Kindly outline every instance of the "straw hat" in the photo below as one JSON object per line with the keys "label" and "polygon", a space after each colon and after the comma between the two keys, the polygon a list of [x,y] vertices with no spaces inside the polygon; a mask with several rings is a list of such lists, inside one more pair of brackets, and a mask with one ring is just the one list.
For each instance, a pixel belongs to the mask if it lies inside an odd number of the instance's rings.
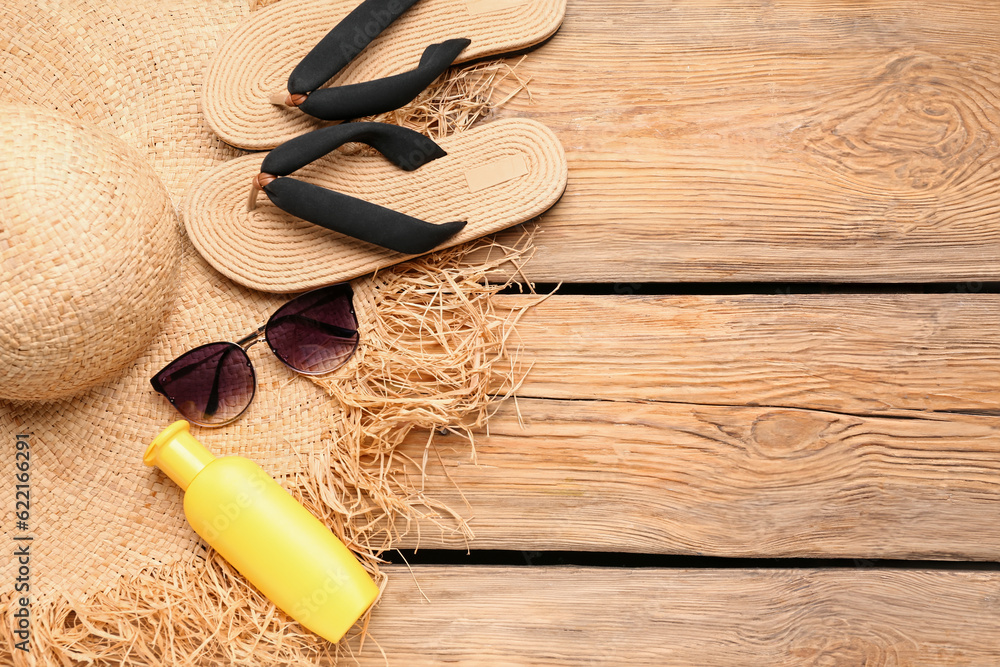
{"label": "straw hat", "polygon": [[5,267],[0,302],[0,399],[46,400],[71,396],[117,373],[148,347],[159,330],[175,293],[181,231],[165,187],[142,156],[118,139],[85,122],[67,119],[63,115],[31,106],[0,104],[4,125],[0,140],[0,153],[6,157],[0,167],[0,263]]}
{"label": "straw hat", "polygon": [[[27,433],[31,455],[32,617],[41,625],[47,600],[81,599],[116,586],[121,577],[148,567],[199,559],[204,552],[184,518],[179,488],[140,461],[146,444],[179,415],[149,386],[148,378],[174,357],[203,342],[238,339],[258,326],[286,299],[239,288],[211,269],[180,234],[166,193],[177,203],[194,174],[238,154],[215,137],[198,113],[197,94],[201,74],[218,42],[247,11],[241,0],[172,0],[169,13],[158,0],[77,0],[55,4],[15,0],[0,5],[0,98],[30,100],[37,108],[5,111],[0,133],[4,181],[0,226],[0,280],[6,297],[0,333],[0,391],[5,399],[49,398],[76,393],[73,398],[40,403],[0,399],[0,506],[14,508],[15,436]],[[240,454],[254,459],[281,481],[304,471],[304,456],[317,446],[331,408],[329,397],[313,383],[296,375],[258,347],[251,352],[260,386],[249,412],[231,426],[195,433],[217,454]],[[0,524],[0,550],[12,554],[18,529],[7,521]],[[99,286],[106,290],[74,315],[72,297]],[[9,175],[39,162],[48,180],[15,179]],[[16,558],[0,558],[0,581],[15,580]],[[12,586],[0,591],[0,607],[11,602]],[[99,197],[94,185],[114,189],[115,197]],[[96,269],[96,259],[114,256],[113,263]],[[10,343],[11,326],[26,337]],[[45,192],[68,197],[45,202]],[[9,647],[0,640],[0,664]],[[12,229],[18,245],[7,246]]]}
{"label": "straw hat", "polygon": [[[0,522],[0,551],[14,553],[16,537],[30,536],[32,654],[13,650],[12,617],[18,603],[11,586],[0,590],[0,664],[67,664],[73,660],[143,664],[179,664],[169,651],[201,652],[196,664],[298,664],[329,653],[331,647],[282,616],[203,546],[184,520],[180,488],[140,461],[147,443],[178,415],[149,385],[148,378],[183,351],[212,340],[235,340],[256,328],[288,298],[242,289],[211,268],[181,235],[179,251],[167,230],[173,223],[169,214],[155,215],[164,193],[150,176],[149,165],[177,205],[198,173],[239,155],[211,132],[197,108],[202,74],[220,41],[247,12],[242,0],[171,0],[168,12],[159,0],[7,0],[0,7],[0,98],[25,101],[40,108],[22,115],[69,125],[74,138],[89,137],[94,147],[81,161],[118,175],[122,201],[150,195],[133,208],[141,220],[117,229],[137,247],[124,248],[114,262],[157,276],[144,307],[151,316],[128,319],[131,346],[102,339],[72,350],[82,359],[93,350],[118,350],[114,362],[100,363],[72,382],[39,364],[23,375],[2,375],[4,395],[28,399],[35,378],[49,371],[51,395],[82,392],[50,402],[0,399],[0,506],[15,507],[15,445],[23,434],[30,446],[30,515],[27,530],[9,522]],[[359,356],[411,376],[428,376],[454,400],[463,400],[462,383],[477,387],[484,397],[490,384],[482,360],[493,352],[482,343],[501,329],[482,315],[460,321],[465,342],[445,347],[461,351],[480,366],[469,374],[457,358],[438,362],[424,351],[410,356],[421,374],[401,363],[399,330],[374,328],[391,285],[363,278],[353,284],[361,338],[384,343],[377,350],[361,351],[340,372],[354,384],[324,389],[287,369],[258,345],[250,353],[259,378],[255,402],[237,422],[219,429],[195,429],[196,436],[217,455],[238,454],[251,458],[289,488],[320,474],[330,476],[338,452],[327,446],[354,447],[350,436],[332,436],[341,410],[331,394],[347,401],[363,376],[384,379],[359,367]],[[7,212],[0,213],[0,282],[35,302],[20,305],[33,316],[44,313],[70,286],[15,277],[22,256],[45,263],[43,256],[7,252]],[[52,150],[7,121],[0,126],[7,164]],[[468,306],[464,293],[443,307],[414,300],[397,317],[407,332],[418,331],[425,311],[444,319]],[[424,412],[438,425],[450,424],[445,399],[422,411],[405,395],[392,423],[414,424]],[[86,216],[70,217],[73,201],[61,215],[78,226],[87,220],[115,227],[114,197],[103,218],[96,202]],[[373,408],[380,398],[373,395],[355,412],[377,422],[357,421],[356,427],[375,431],[386,423]],[[423,273],[419,291],[404,283],[399,292],[432,299],[439,266]],[[119,280],[111,304],[118,313],[134,301],[128,280]],[[41,187],[16,181],[4,183],[4,201]],[[55,252],[61,247],[41,228],[19,230],[25,239],[42,239]],[[17,560],[0,558],[0,581],[15,581]],[[328,522],[345,514],[329,507],[331,495],[315,502]],[[98,324],[73,330],[71,321],[57,324],[81,339]],[[163,318],[154,316],[164,292],[173,299]],[[27,315],[21,319],[35,341],[42,334]],[[80,193],[83,183],[73,179],[58,191]],[[64,266],[79,281],[80,264]],[[474,276],[467,289],[485,289]],[[135,265],[146,252],[158,259]],[[141,223],[156,233],[142,237]],[[337,470],[338,484],[351,472]],[[343,460],[359,466],[357,456]]]}

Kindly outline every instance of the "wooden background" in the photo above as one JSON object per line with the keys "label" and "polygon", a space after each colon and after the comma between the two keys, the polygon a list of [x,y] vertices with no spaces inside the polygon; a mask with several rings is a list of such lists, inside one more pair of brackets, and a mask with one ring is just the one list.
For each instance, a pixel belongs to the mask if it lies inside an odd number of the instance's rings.
{"label": "wooden background", "polygon": [[569,0],[565,24],[552,41],[526,57],[519,71],[532,78],[532,102],[519,97],[504,113],[531,116],[551,126],[563,140],[570,162],[570,186],[565,200],[544,219],[541,250],[527,270],[531,279],[545,281],[879,281],[894,282],[983,280],[1000,278],[1000,229],[997,225],[1000,139],[1000,77],[996,36],[1000,31],[1000,4],[990,0],[952,0],[914,3],[903,0]]}
{"label": "wooden background", "polygon": [[[476,549],[585,551],[754,558],[837,558],[837,568],[766,560],[767,567],[540,567],[425,565],[398,567],[376,617],[378,643],[396,665],[478,662],[486,664],[1000,665],[1000,315],[1000,296],[987,282],[1000,280],[1000,4],[992,0],[913,2],[882,0],[570,0],[564,27],[550,42],[527,57],[518,71],[531,77],[532,101],[520,96],[502,113],[542,119],[560,135],[571,161],[568,194],[539,224],[539,252],[523,270],[532,281],[612,284],[591,294],[556,295],[529,313],[520,329],[523,362],[533,365],[516,403],[507,403],[476,442],[477,464],[457,436],[439,436],[435,446],[466,462],[430,476],[426,492],[468,512]],[[399,546],[466,550],[466,544],[429,526]],[[781,281],[723,297],[675,283]],[[802,282],[910,284],[881,289],[803,290]],[[363,664],[383,664],[379,650],[369,643],[360,654]],[[932,294],[912,285],[922,282],[955,283]],[[427,440],[421,436],[408,445],[418,461]],[[507,296],[504,305],[519,307],[525,297]],[[916,560],[889,566],[868,559]]]}

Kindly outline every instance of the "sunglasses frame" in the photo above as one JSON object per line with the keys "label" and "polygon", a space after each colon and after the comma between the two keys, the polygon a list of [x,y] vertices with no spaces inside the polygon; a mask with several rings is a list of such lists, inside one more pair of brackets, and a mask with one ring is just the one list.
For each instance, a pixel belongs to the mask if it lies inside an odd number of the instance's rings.
{"label": "sunglasses frame", "polygon": [[[350,312],[357,328],[357,317],[353,303],[353,290],[347,281],[314,289],[296,296],[281,306],[272,313],[266,322],[254,331],[235,342],[229,341],[218,341],[206,343],[186,351],[169,362],[149,380],[155,391],[166,397],[169,402],[188,421],[202,427],[213,428],[225,426],[236,421],[248,410],[256,395],[257,387],[256,371],[249,356],[248,351],[252,346],[262,341],[266,342],[272,354],[284,365],[296,373],[307,376],[320,376],[330,374],[342,368],[354,356],[360,343],[360,336],[356,327],[355,331],[354,345],[341,364],[328,370],[310,372],[296,368],[286,361],[282,355],[277,352],[266,332],[276,316],[291,303],[319,292],[339,287],[346,287],[348,294]],[[252,392],[247,403],[238,414],[223,422],[206,423],[185,415],[176,404],[176,397],[171,396],[163,386],[161,380],[162,374],[176,362],[186,356],[204,348],[218,345],[227,345],[238,350],[250,370],[252,385]]]}

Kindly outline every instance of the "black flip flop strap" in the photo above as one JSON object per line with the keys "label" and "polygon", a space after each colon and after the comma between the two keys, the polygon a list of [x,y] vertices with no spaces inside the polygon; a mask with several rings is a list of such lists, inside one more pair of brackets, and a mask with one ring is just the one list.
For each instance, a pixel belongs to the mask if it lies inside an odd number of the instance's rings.
{"label": "black flip flop strap", "polygon": [[316,118],[329,121],[346,120],[383,113],[400,108],[413,100],[448,68],[471,41],[467,39],[455,39],[427,46],[418,65],[414,70],[372,81],[316,90],[307,96],[297,108]]}
{"label": "black flip flop strap", "polygon": [[262,162],[261,172],[278,177],[263,187],[271,202],[283,210],[302,219],[334,231],[405,254],[420,254],[435,248],[466,226],[464,221],[433,224],[378,205],[286,176],[348,142],[360,142],[374,147],[395,165],[409,172],[446,154],[435,142],[417,132],[398,126],[376,123],[350,123],[325,128],[294,138],[270,152]]}
{"label": "black flip flop strap", "polygon": [[295,67],[288,79],[288,91],[293,94],[308,94],[319,88],[354,59],[366,46],[419,0],[365,0],[328,33]]}
{"label": "black flip flop strap", "polygon": [[355,122],[326,127],[300,135],[281,144],[266,155],[261,164],[261,171],[276,176],[286,176],[335,150],[346,143],[359,142],[375,148],[395,165],[406,171],[414,171],[425,164],[447,154],[433,140],[413,130],[395,125],[371,122]]}
{"label": "black flip flop strap", "polygon": [[403,74],[361,84],[354,84],[338,88],[319,90],[322,86],[345,67],[373,40],[419,0],[365,0],[328,33],[297,65],[288,78],[287,87],[290,97],[305,96],[305,101],[297,104],[303,112],[323,120],[348,120],[393,110],[407,104],[448,68],[462,50],[469,44],[470,40],[456,39],[427,47],[417,68]]}

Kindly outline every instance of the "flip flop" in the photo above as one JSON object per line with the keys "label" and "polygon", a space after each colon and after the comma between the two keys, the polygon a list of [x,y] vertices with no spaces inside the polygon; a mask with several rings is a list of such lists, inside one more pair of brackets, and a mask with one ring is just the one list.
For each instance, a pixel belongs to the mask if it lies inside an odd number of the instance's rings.
{"label": "flip flop", "polygon": [[[187,233],[202,256],[222,274],[247,287],[270,292],[295,292],[351,279],[424,253],[463,243],[537,217],[558,202],[567,184],[567,162],[559,139],[540,122],[514,118],[487,123],[441,140],[439,145],[419,133],[397,126],[378,123],[347,123],[320,129],[286,142],[263,158],[253,154],[231,160],[196,179],[180,208]],[[362,155],[333,150],[347,142],[361,142],[376,148],[383,155]],[[287,176],[295,170],[302,179]]]}
{"label": "flip flop", "polygon": [[[355,0],[284,0],[252,15],[225,40],[207,70],[202,95],[202,112],[216,133],[229,144],[252,150],[270,149],[294,137],[335,120],[348,120],[393,110],[409,102],[452,64],[522,51],[542,43],[559,29],[567,0],[366,0],[358,7]],[[328,82],[334,87],[320,88]]]}

